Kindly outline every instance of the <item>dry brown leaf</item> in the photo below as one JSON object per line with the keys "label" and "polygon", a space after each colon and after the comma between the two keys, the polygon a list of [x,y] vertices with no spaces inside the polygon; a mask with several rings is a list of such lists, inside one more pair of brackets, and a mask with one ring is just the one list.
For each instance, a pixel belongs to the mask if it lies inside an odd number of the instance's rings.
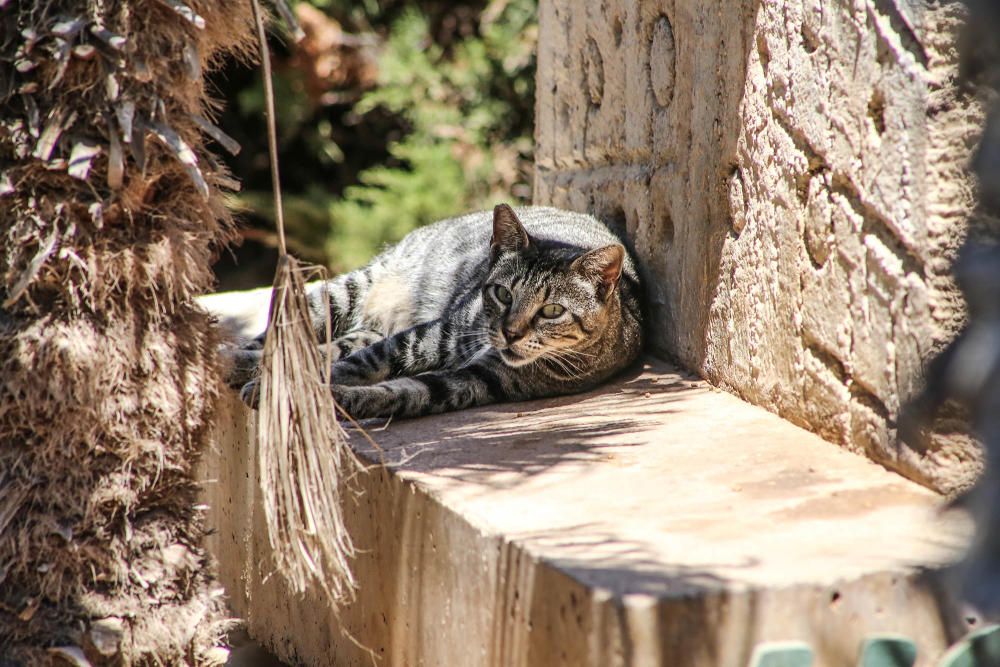
{"label": "dry brown leaf", "polygon": [[77,646],[63,646],[59,647],[54,647],[47,649],[49,653],[76,667],[92,667],[92,663],[86,657],[82,649]]}
{"label": "dry brown leaf", "polygon": [[215,125],[206,119],[198,115],[190,115],[191,118],[199,128],[215,140],[228,152],[233,155],[237,155],[240,151],[241,147],[239,143]]}
{"label": "dry brown leaf", "polygon": [[154,136],[173,152],[178,161],[182,164],[203,198],[207,199],[210,194],[208,186],[198,165],[198,159],[195,153],[173,128],[160,123],[152,122],[148,125]]}
{"label": "dry brown leaf", "polygon": [[93,161],[102,151],[101,146],[94,142],[87,140],[81,140],[76,142],[72,148],[68,164],[68,172],[70,176],[82,180],[86,180],[88,176]]}
{"label": "dry brown leaf", "polygon": [[204,29],[206,25],[204,18],[199,15],[191,8],[178,0],[160,0],[161,3],[169,7],[179,15],[196,27],[200,29]]}

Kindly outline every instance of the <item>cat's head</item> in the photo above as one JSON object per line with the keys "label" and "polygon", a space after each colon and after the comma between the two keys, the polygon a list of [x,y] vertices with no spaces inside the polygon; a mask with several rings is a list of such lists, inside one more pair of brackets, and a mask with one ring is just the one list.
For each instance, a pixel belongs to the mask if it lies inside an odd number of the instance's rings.
{"label": "cat's head", "polygon": [[490,270],[483,286],[483,301],[488,320],[488,338],[508,366],[522,366],[544,357],[565,361],[570,368],[586,365],[586,352],[581,351],[602,335],[619,315],[617,294],[625,258],[625,248],[619,244],[612,244],[585,252],[563,245],[539,242],[529,236],[514,211],[502,203],[494,209],[493,228],[490,250]]}

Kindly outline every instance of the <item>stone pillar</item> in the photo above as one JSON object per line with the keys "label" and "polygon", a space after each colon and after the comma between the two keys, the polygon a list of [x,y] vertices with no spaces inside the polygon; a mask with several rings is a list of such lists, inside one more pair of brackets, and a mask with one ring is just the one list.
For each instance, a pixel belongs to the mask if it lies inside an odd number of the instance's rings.
{"label": "stone pillar", "polygon": [[958,91],[955,36],[962,17],[961,3],[907,0],[542,0],[538,74],[536,203],[591,211],[627,233],[641,260],[649,286],[651,351],[673,357],[714,383],[939,491],[952,492],[968,485],[980,466],[979,449],[964,436],[934,435],[930,449],[920,453],[896,441],[896,421],[901,405],[919,389],[924,361],[951,338],[963,319],[962,305],[948,274],[953,252],[961,242],[976,197],[966,166],[982,119],[978,104]]}

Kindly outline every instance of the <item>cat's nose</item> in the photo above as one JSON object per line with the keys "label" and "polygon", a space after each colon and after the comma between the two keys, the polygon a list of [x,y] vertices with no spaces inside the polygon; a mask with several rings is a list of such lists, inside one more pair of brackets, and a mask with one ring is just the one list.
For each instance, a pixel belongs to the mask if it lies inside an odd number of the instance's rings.
{"label": "cat's nose", "polygon": [[525,333],[524,331],[515,331],[510,329],[506,327],[502,327],[502,332],[506,343],[511,344],[519,340],[524,337]]}

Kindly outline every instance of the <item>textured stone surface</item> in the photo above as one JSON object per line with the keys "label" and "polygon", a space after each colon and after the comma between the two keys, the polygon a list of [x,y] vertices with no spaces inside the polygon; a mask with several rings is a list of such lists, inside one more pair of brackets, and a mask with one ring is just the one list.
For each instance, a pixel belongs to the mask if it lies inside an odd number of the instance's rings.
{"label": "textured stone surface", "polygon": [[900,406],[918,388],[924,359],[952,335],[963,314],[946,272],[973,204],[973,187],[964,171],[981,120],[977,106],[955,90],[954,34],[961,16],[960,3],[913,0],[587,0],[542,0],[538,78],[536,202],[589,210],[622,227],[636,247],[650,283],[652,345],[716,384],[936,489],[951,492],[968,485],[981,466],[978,448],[961,435],[939,435],[922,455],[895,441],[895,423]]}
{"label": "textured stone surface", "polygon": [[[342,610],[343,627],[389,665],[461,665],[746,667],[754,645],[763,640],[804,640],[818,651],[817,667],[852,665],[862,640],[873,633],[901,633],[918,641],[922,667],[926,667],[966,630],[966,622],[928,573],[957,556],[968,536],[965,517],[938,513],[941,497],[781,419],[657,362],[595,392],[575,397],[489,407],[371,428],[388,469],[376,468],[359,480],[360,496],[346,514],[359,554],[354,566],[360,587],[356,602]],[[246,619],[250,633],[282,659],[305,665],[370,666],[369,656],[343,635],[332,611],[318,594],[296,599],[273,568],[263,524],[253,450],[249,441],[250,415],[235,398],[223,406],[214,449],[204,472],[208,520],[215,530],[209,541],[236,614]],[[379,456],[357,435],[353,442],[369,461]]]}

